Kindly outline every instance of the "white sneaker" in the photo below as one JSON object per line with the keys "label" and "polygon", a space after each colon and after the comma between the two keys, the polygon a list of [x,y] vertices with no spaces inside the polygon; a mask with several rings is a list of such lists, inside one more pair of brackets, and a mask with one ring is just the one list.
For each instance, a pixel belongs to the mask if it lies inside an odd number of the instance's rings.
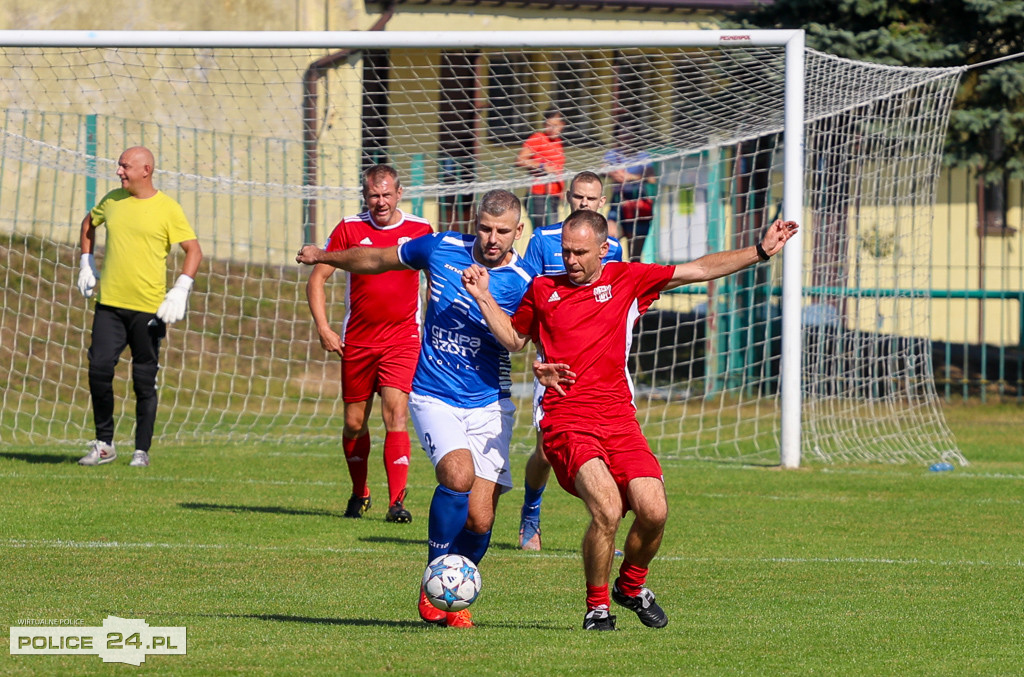
{"label": "white sneaker", "polygon": [[131,467],[148,467],[150,463],[147,451],[137,450],[133,454],[132,459],[129,464]]}
{"label": "white sneaker", "polygon": [[105,464],[114,461],[117,457],[114,444],[95,440],[89,444],[89,451],[86,455],[79,459],[78,464],[85,466],[93,466]]}

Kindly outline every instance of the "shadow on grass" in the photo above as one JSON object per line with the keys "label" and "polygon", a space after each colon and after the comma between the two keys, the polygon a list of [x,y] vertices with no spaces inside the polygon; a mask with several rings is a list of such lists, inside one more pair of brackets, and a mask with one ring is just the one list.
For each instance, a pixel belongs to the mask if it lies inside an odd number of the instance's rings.
{"label": "shadow on grass", "polygon": [[357,539],[363,542],[381,544],[404,545],[425,545],[426,541],[425,537],[415,538],[385,537],[379,536],[368,536]]}
{"label": "shadow on grass", "polygon": [[[298,616],[282,614],[217,614],[204,616],[210,617],[244,619],[310,624],[315,625],[376,627],[385,626],[399,628],[432,628],[444,627],[418,620],[367,619],[361,618],[329,618]],[[540,629],[553,630],[564,629],[564,626],[538,623],[524,623],[518,620],[514,621],[510,619],[509,621],[477,623],[477,627],[483,628],[520,629]]]}
{"label": "shadow on grass", "polygon": [[28,463],[51,464],[72,463],[76,462],[79,456],[62,454],[17,452],[0,452],[0,458],[5,458],[22,461]]}
{"label": "shadow on grass", "polygon": [[[402,545],[425,545],[425,538],[406,538],[375,536],[368,536],[357,539],[363,542],[379,544]],[[492,541],[487,549],[490,551],[498,550],[505,551],[519,551],[520,549],[518,545],[514,543]],[[547,553],[575,553],[579,550],[560,548],[544,548]]]}
{"label": "shadow on grass", "polygon": [[340,513],[317,509],[296,509],[277,506],[257,506],[229,505],[189,502],[179,503],[179,506],[186,509],[240,513],[243,512],[308,516],[342,517]]}

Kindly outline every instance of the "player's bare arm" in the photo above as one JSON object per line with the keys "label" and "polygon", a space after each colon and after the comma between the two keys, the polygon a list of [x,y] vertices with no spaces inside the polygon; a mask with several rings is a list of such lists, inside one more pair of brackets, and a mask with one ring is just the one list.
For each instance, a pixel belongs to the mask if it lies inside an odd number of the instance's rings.
{"label": "player's bare arm", "polygon": [[532,152],[528,147],[523,146],[518,153],[516,161],[516,165],[527,170],[537,170],[541,169],[543,163],[537,160],[532,157]]}
{"label": "player's bare arm", "polygon": [[324,264],[358,274],[377,274],[397,270],[403,270],[407,268],[399,259],[397,246],[384,248],[368,247],[351,248],[328,252],[314,245],[305,245],[299,251],[296,257],[296,262],[307,265]]}
{"label": "player's bare arm", "polygon": [[570,368],[569,364],[559,363],[547,363],[535,360],[532,365],[533,372],[539,383],[545,387],[554,389],[559,395],[563,396],[567,395],[563,387],[570,386],[575,383],[576,375]]}
{"label": "player's bare arm", "polygon": [[484,267],[475,264],[464,269],[462,273],[463,285],[478,303],[488,327],[497,340],[510,352],[517,352],[523,349],[529,341],[529,337],[521,334],[512,326],[510,317],[497,303],[489,291],[489,274]]}
{"label": "player's bare arm", "polygon": [[335,332],[331,328],[327,317],[325,287],[326,282],[331,276],[335,269],[331,266],[324,264],[318,264],[314,266],[306,287],[307,300],[315,325],[321,346],[325,351],[335,353],[343,358],[343,346],[340,335]]}
{"label": "player's bare arm", "polygon": [[[686,284],[714,280],[746,268],[761,261],[756,245],[744,248],[709,254],[689,262],[675,266],[675,272],[664,289],[670,289]],[[781,251],[787,241],[797,233],[799,227],[796,222],[777,220],[765,231],[760,244],[767,256],[771,256]]]}
{"label": "player's bare arm", "polygon": [[80,245],[83,254],[89,254],[93,253],[95,241],[95,237],[96,229],[92,222],[91,212],[87,212],[83,220],[81,226]]}
{"label": "player's bare arm", "polygon": [[178,244],[185,253],[185,258],[181,274],[189,277],[195,279],[203,256],[201,248],[197,239],[190,239]]}

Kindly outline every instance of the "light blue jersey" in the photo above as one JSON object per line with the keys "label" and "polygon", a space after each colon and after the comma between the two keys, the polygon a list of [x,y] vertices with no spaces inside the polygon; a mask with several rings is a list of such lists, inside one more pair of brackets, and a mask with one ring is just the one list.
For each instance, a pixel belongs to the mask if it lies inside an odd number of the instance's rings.
{"label": "light blue jersey", "polygon": [[[454,232],[441,232],[416,238],[399,246],[398,255],[402,263],[412,268],[427,271],[429,300],[423,327],[423,342],[412,388],[414,393],[431,396],[456,407],[469,408],[484,406],[510,396],[511,374],[509,354],[489,331],[477,303],[462,285],[461,276],[463,270],[475,262],[472,254],[476,236]],[[509,264],[489,269],[489,290],[501,308],[510,315],[516,310],[533,277],[515,251]]]}
{"label": "light blue jersey", "polygon": [[[562,246],[561,242],[562,228],[562,222],[537,228],[531,236],[523,259],[528,268],[536,275],[556,275],[566,273],[562,257]],[[607,240],[609,245],[608,253],[603,257],[602,262],[606,263],[610,261],[622,261],[622,246],[616,238],[609,236]]]}

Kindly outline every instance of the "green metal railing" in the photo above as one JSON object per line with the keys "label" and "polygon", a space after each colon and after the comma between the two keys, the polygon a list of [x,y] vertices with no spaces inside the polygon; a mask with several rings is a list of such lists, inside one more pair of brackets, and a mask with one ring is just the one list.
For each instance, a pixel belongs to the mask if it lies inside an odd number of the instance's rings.
{"label": "green metal railing", "polygon": [[[1024,290],[907,289],[881,288],[850,288],[809,286],[802,289],[803,297],[860,298],[896,298],[966,300],[995,300],[1018,303],[1018,341],[1016,345],[985,346],[961,342],[934,340],[933,344],[942,348],[943,362],[932,364],[936,371],[936,384],[945,399],[950,400],[958,393],[965,400],[975,393],[983,401],[987,400],[989,387],[993,385],[1002,397],[1011,387],[1016,393],[1014,397],[1018,403],[1024,403]],[[710,291],[706,286],[689,285],[671,290],[669,294],[704,296]],[[978,368],[970,369],[968,354],[972,346],[977,355]],[[782,288],[777,285],[761,292],[781,299]],[[964,359],[958,364],[953,360],[954,346],[960,346]],[[713,373],[709,392],[717,389],[716,378],[728,378],[725,374]],[[949,376],[954,366],[964,374],[956,380]],[[741,323],[733,334],[749,331],[748,323]],[[987,378],[991,361],[995,361],[994,369],[996,373],[994,378]],[[771,340],[771,323],[766,323],[765,340]],[[743,368],[751,368],[750,360],[742,359]]]}

